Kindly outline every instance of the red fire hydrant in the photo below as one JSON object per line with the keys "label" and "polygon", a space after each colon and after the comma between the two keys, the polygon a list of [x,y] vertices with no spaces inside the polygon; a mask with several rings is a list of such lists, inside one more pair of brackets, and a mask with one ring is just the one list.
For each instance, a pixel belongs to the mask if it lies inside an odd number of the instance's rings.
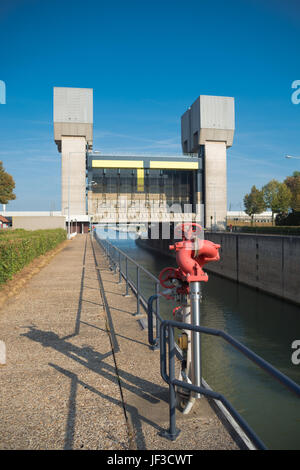
{"label": "red fire hydrant", "polygon": [[[194,326],[200,326],[200,308],[201,292],[200,281],[208,281],[208,277],[202,268],[206,263],[219,260],[219,251],[220,245],[214,243],[210,241],[201,239],[200,236],[202,229],[200,225],[196,223],[183,223],[176,226],[174,235],[177,239],[182,237],[182,240],[170,246],[170,250],[175,250],[178,268],[168,267],[161,271],[159,278],[161,285],[168,289],[172,289],[177,295],[168,295],[167,298],[172,298],[177,297],[177,300],[181,300],[183,305],[174,309],[173,315],[182,318],[178,320],[184,323],[189,323]],[[182,336],[178,338],[181,347],[184,351],[184,359],[182,362],[181,377],[198,387],[201,387],[201,360],[200,333],[195,331],[183,330]],[[193,404],[195,399],[200,397],[199,392],[192,392],[189,397],[188,401],[183,412],[188,414]],[[178,397],[180,395],[180,386],[177,390]]]}
{"label": "red fire hydrant", "polygon": [[220,259],[219,252],[220,245],[214,243],[208,240],[203,240],[198,237],[202,229],[200,225],[196,223],[181,223],[175,229],[175,235],[178,239],[182,234],[182,240],[174,244],[169,246],[170,250],[175,250],[178,268],[169,267],[162,270],[159,276],[160,282],[163,287],[168,288],[175,287],[173,279],[181,281],[182,286],[177,286],[177,294],[188,294],[188,284],[191,282],[208,281],[208,276],[202,269],[205,264],[212,261],[217,261]]}

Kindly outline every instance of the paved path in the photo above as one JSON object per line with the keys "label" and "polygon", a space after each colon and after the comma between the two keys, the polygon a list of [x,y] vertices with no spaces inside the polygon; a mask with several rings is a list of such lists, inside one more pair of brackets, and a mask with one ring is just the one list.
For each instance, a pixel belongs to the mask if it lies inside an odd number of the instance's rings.
{"label": "paved path", "polygon": [[[178,413],[178,426],[182,431],[176,443],[159,437],[158,432],[168,427],[168,388],[160,377],[159,362],[159,353],[151,351],[147,344],[147,335],[133,316],[136,306],[134,295],[124,298],[125,285],[118,285],[118,277],[110,270],[99,246],[86,235],[78,235],[52,261],[30,280],[18,296],[10,301],[0,313],[0,340],[5,341],[7,349],[7,365],[0,368],[1,385],[0,390],[0,449],[107,449],[118,450],[141,449],[238,449],[238,447],[205,399],[200,399],[188,417]],[[106,295],[101,295],[101,282]]]}

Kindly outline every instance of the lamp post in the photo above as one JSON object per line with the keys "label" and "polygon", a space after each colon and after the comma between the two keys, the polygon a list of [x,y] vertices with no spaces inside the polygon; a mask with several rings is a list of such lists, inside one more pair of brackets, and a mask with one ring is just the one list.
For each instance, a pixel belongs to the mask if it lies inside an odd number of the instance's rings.
{"label": "lamp post", "polygon": [[[91,180],[88,184],[87,182],[87,191],[92,190],[90,189],[94,186],[97,186],[97,182],[96,182],[92,180],[92,182]],[[87,201],[87,213],[89,213],[89,205]],[[88,197],[88,192],[87,195]]]}
{"label": "lamp post", "polygon": [[68,165],[68,239],[70,239],[70,154],[69,152]]}
{"label": "lamp post", "polygon": [[71,166],[70,161],[72,153],[73,154],[82,154],[82,152],[78,151],[74,152],[69,152],[68,155],[68,239],[70,239],[70,172]]}
{"label": "lamp post", "polygon": [[71,154],[77,154],[82,152],[69,152],[68,155],[68,207],[68,239],[70,239],[70,165]]}
{"label": "lamp post", "polygon": [[211,214],[211,232],[212,230],[212,219],[214,219],[214,230],[216,230],[217,223],[216,218],[216,184],[214,183],[208,183],[208,188],[213,190],[213,217]]}

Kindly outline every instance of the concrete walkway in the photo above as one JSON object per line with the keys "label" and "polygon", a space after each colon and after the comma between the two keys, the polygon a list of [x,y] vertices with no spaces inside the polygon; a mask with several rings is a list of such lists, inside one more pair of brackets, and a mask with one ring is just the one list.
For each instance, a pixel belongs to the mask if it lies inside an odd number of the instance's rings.
{"label": "concrete walkway", "polygon": [[[201,449],[238,449],[237,445],[205,399],[198,400],[197,405],[188,416],[178,413],[178,427],[182,430],[177,442],[171,442],[159,436],[158,432],[168,427],[168,388],[160,377],[159,353],[150,350],[147,343],[147,335],[133,315],[137,309],[134,295],[124,298],[125,287],[109,269],[100,247],[86,235],[78,235],[52,261],[30,280],[19,295],[8,303],[0,313],[0,340],[5,341],[7,350],[7,365],[0,368],[1,383],[0,394],[0,449],[105,449],[118,450],[141,449],[180,449],[184,450]],[[101,295],[100,285],[102,281],[105,295]]]}

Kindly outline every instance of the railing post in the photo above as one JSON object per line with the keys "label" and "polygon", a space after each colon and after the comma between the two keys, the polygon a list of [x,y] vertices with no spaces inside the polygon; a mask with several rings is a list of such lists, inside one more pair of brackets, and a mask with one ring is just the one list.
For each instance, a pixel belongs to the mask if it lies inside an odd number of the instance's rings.
{"label": "railing post", "polygon": [[114,267],[114,274],[116,274],[117,270],[116,254],[116,249],[114,245],[113,249],[114,247],[114,255],[113,259]]}
{"label": "railing post", "polygon": [[119,284],[121,284],[122,280],[121,264],[121,254],[119,250]]}
{"label": "railing post", "polygon": [[137,267],[137,283],[136,287],[137,303],[137,311],[135,315],[136,316],[140,315],[140,270],[138,265]]}
{"label": "railing post", "polygon": [[111,271],[112,269],[112,261],[111,250],[111,246],[109,243],[108,248],[108,253],[109,267]]}
{"label": "railing post", "polygon": [[[148,300],[147,308],[148,322],[148,341],[152,350],[159,350],[159,339],[160,333],[156,331],[156,336],[154,339],[153,334],[153,306],[154,300],[157,300],[157,296],[160,294],[156,294],[151,296]],[[157,312],[156,315],[160,315]],[[156,329],[157,327],[157,321],[156,323]]]}
{"label": "railing post", "polygon": [[159,348],[160,334],[160,322],[159,318],[160,312],[159,295],[160,285],[158,281],[155,286],[155,292],[157,296],[156,299],[156,340],[157,348]]}
{"label": "railing post", "polygon": [[161,434],[162,436],[167,438],[170,440],[175,441],[179,434],[180,430],[176,428],[176,395],[175,386],[173,382],[175,379],[175,351],[174,330],[173,328],[169,323],[168,328],[168,350],[169,360],[169,426],[170,426],[168,431],[163,431]]}
{"label": "railing post", "polygon": [[129,297],[129,290],[128,273],[128,259],[126,256],[125,261],[125,271],[126,287],[126,291],[124,296],[127,297]]}

